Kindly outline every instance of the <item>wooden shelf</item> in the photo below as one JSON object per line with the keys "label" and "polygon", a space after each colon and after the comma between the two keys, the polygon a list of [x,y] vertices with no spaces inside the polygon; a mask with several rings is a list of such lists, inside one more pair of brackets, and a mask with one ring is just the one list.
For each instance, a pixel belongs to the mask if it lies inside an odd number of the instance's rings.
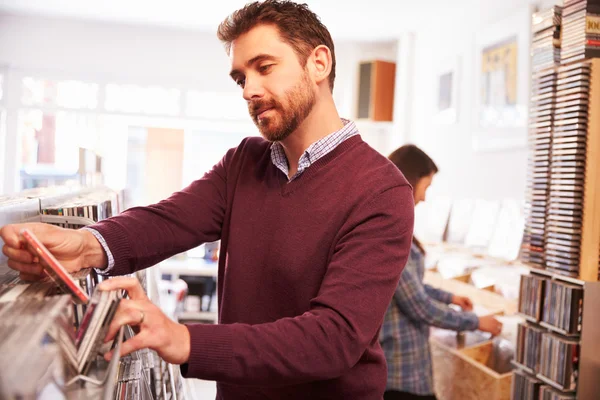
{"label": "wooden shelf", "polygon": [[536,376],[536,374],[534,370],[528,367],[513,360],[511,363],[515,368],[523,371],[533,376]]}
{"label": "wooden shelf", "polygon": [[600,111],[600,64],[600,59],[592,59],[591,68],[588,109],[589,113],[586,152],[586,159],[583,216],[580,262],[580,278],[584,281],[598,281],[599,256],[600,244]]}

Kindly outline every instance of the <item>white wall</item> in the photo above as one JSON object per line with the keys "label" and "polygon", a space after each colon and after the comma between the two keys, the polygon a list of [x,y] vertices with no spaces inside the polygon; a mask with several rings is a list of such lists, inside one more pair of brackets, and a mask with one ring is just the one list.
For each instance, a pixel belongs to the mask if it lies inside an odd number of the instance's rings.
{"label": "white wall", "polygon": [[[527,155],[526,147],[499,151],[476,152],[473,146],[473,138],[476,133],[473,122],[475,86],[475,78],[473,48],[473,35],[466,33],[445,41],[449,45],[443,51],[439,49],[440,39],[438,35],[417,34],[415,49],[415,71],[413,93],[415,101],[413,105],[413,128],[407,140],[423,148],[434,160],[440,169],[435,184],[436,192],[454,197],[477,197],[495,199],[509,197],[521,200],[524,196]],[[458,122],[454,125],[440,125],[433,122],[432,111],[435,107],[437,85],[436,78],[438,57],[458,58],[460,71],[458,92]]]}
{"label": "white wall", "polygon": [[[215,33],[178,30],[50,18],[0,15],[0,65],[6,64],[12,68],[61,73],[92,79],[123,81],[134,83],[157,83],[196,88],[209,91],[229,91],[237,89],[228,75],[229,66],[227,57]],[[396,56],[396,41],[380,43],[336,42],[337,72],[335,96],[342,114],[350,117],[354,115],[355,88],[359,61],[374,59],[394,60]]]}
{"label": "white wall", "polygon": [[[476,35],[486,26],[511,14],[510,8],[497,7],[493,9],[474,10],[470,20],[466,14],[464,24],[454,23],[455,29],[445,31],[443,35],[437,32],[425,31],[416,33],[414,58],[415,66],[412,96],[414,98],[412,128],[407,140],[420,146],[431,156],[438,165],[440,172],[436,178],[432,192],[454,198],[465,198],[470,197],[492,199],[513,198],[519,201],[524,199],[525,183],[527,164],[527,151],[525,147],[483,152],[474,150],[473,141],[476,130],[473,120],[475,111],[474,107],[477,90],[475,86],[476,78]],[[458,59],[458,122],[453,125],[437,125],[432,118],[437,96],[437,75],[440,71],[440,63],[455,63]],[[527,131],[525,127],[521,130],[525,136]]]}
{"label": "white wall", "polygon": [[61,19],[0,15],[0,64],[7,64],[14,68],[63,72],[93,79],[112,79],[136,83],[146,82],[194,86],[208,90],[235,87],[226,73],[228,67],[226,54],[215,36],[191,31],[183,31]]}

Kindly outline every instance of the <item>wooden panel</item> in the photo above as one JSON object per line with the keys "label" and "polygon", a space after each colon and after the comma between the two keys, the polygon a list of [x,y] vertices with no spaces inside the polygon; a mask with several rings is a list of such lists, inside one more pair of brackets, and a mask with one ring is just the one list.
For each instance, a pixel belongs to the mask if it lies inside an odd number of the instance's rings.
{"label": "wooden panel", "polygon": [[396,64],[394,63],[382,61],[374,61],[374,67],[373,88],[372,95],[373,99],[372,110],[372,119],[375,121],[393,121],[394,92],[395,86]]}
{"label": "wooden panel", "polygon": [[577,399],[582,400],[587,400],[598,399],[598,393],[600,393],[600,364],[598,357],[600,353],[600,322],[596,305],[600,304],[600,282],[587,282],[584,286],[584,302],[582,324],[581,349],[585,351],[580,352],[578,387]]}
{"label": "wooden panel", "polygon": [[470,357],[471,353],[484,358],[486,349],[492,350],[492,342],[487,342],[472,349],[454,350],[432,339],[430,342],[432,351],[435,389],[438,400],[509,400],[512,378],[512,373],[498,374],[483,365],[476,360]]}
{"label": "wooden panel", "polygon": [[459,351],[466,356],[483,365],[487,365],[493,350],[493,342],[486,342],[486,343],[461,350]]}
{"label": "wooden panel", "polygon": [[591,70],[588,111],[589,115],[587,140],[584,205],[581,248],[580,271],[580,279],[586,281],[598,281],[600,238],[600,60],[596,59],[591,62]]}
{"label": "wooden panel", "polygon": [[147,128],[146,155],[146,172],[145,199],[148,203],[155,203],[169,196],[174,192],[180,190],[182,185],[182,172],[184,141],[184,131],[180,129]]}
{"label": "wooden panel", "polygon": [[373,65],[370,61],[366,63],[361,63],[359,69],[359,83],[358,104],[357,115],[358,119],[366,119],[371,117],[371,104],[372,96],[371,92],[373,87],[372,85],[373,73]]}

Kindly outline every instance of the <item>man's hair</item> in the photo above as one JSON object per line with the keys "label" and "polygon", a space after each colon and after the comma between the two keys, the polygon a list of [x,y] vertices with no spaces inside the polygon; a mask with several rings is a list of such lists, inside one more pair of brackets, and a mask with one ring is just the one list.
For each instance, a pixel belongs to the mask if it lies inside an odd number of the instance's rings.
{"label": "man's hair", "polygon": [[217,36],[225,45],[227,53],[229,54],[232,42],[258,25],[273,25],[277,28],[282,39],[294,49],[302,65],[305,65],[310,54],[318,45],[325,45],[331,50],[332,64],[329,79],[329,87],[333,90],[336,64],[333,41],[328,30],[321,22],[318,16],[310,10],[306,4],[300,4],[286,0],[266,0],[261,2],[257,1],[249,4],[234,12],[219,25]]}

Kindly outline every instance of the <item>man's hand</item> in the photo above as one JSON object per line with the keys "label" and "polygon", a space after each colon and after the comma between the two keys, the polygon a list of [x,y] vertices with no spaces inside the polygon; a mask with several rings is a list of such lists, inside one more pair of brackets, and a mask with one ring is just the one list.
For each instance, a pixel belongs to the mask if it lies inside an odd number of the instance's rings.
{"label": "man's hand", "polygon": [[458,305],[459,306],[465,311],[470,311],[473,309],[473,305],[471,301],[468,297],[454,295],[452,298],[452,304]]}
{"label": "man's hand", "polygon": [[21,230],[27,228],[42,242],[67,271],[75,272],[84,268],[95,267],[102,268],[107,265],[107,258],[102,247],[92,233],[82,230],[66,229],[44,223],[9,224],[0,229],[0,237],[5,243],[2,249],[3,254],[9,258],[7,263],[9,267],[20,272],[21,280],[37,280],[43,276],[43,270],[37,257],[30,252],[20,234]]}
{"label": "man's hand", "polygon": [[491,333],[492,335],[496,336],[500,334],[502,330],[502,323],[492,316],[490,315],[488,316],[479,317],[479,325],[478,329],[482,331]]}
{"label": "man's hand", "polygon": [[[114,290],[125,289],[131,299],[122,299],[115,315],[110,325],[105,340],[107,342],[113,339],[122,325],[139,326],[139,333],[121,345],[120,355],[123,356],[140,349],[149,348],[156,351],[160,357],[169,363],[176,364],[182,364],[188,361],[190,350],[190,335],[186,326],[175,322],[170,319],[156,306],[148,299],[137,279],[128,277],[116,277],[103,282],[97,287],[101,290]],[[112,351],[104,355],[109,361],[113,356]]]}

